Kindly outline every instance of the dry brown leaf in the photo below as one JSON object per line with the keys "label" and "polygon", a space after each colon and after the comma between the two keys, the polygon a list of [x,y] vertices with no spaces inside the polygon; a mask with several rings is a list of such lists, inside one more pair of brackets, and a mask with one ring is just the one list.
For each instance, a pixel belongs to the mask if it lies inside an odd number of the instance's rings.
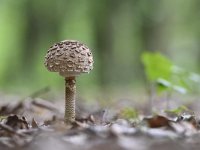
{"label": "dry brown leaf", "polygon": [[171,125],[169,124],[170,120],[169,119],[163,116],[157,115],[154,116],[149,118],[144,118],[145,121],[147,121],[149,127],[152,128],[167,127],[168,127]]}

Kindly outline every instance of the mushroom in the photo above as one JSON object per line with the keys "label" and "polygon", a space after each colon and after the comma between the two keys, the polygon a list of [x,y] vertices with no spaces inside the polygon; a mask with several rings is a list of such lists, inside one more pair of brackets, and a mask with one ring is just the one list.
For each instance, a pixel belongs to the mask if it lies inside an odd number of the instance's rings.
{"label": "mushroom", "polygon": [[65,78],[65,121],[67,124],[75,121],[75,101],[76,87],[75,82],[76,84],[76,79],[74,79],[82,73],[89,73],[93,68],[93,58],[92,54],[90,50],[87,46],[80,42],[75,40],[65,40],[60,42],[56,43],[52,46],[50,48],[47,52],[44,63],[46,67],[49,71],[56,72],[57,72],[62,76]]}

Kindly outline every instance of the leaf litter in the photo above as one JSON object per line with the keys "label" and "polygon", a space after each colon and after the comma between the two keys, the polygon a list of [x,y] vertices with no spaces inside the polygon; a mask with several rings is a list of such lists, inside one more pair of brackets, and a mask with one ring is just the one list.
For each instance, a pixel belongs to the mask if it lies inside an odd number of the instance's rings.
{"label": "leaf litter", "polygon": [[[56,105],[52,102],[35,97],[16,102],[8,102],[10,103],[0,105],[0,150],[13,150],[11,149],[19,150],[39,150],[46,149],[53,150],[56,148],[59,150],[73,149],[71,150],[81,149],[85,150],[116,149],[134,149],[139,150],[156,149],[189,149],[187,148],[199,149],[200,145],[200,140],[199,142],[200,135],[199,131],[200,127],[199,122],[194,113],[190,111],[185,111],[172,115],[168,113],[159,114],[155,114],[152,116],[143,116],[137,113],[129,107],[127,111],[120,111],[117,113],[112,115],[112,117],[108,117],[108,110],[101,109],[90,113],[84,112],[84,116],[77,116],[75,122],[69,125],[64,125],[63,114]],[[133,113],[132,115],[128,113]]]}

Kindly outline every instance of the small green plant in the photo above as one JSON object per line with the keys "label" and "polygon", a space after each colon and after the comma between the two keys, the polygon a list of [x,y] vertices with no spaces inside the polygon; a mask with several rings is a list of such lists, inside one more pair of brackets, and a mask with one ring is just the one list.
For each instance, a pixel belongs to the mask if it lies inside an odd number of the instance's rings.
{"label": "small green plant", "polygon": [[164,92],[167,93],[167,109],[169,109],[169,100],[171,97],[173,91],[175,91],[182,94],[185,94],[190,91],[194,91],[198,88],[194,88],[194,87],[199,85],[200,81],[200,75],[197,74],[186,70],[180,67],[175,65],[173,62],[163,55],[157,52],[144,52],[142,55],[141,59],[144,66],[146,77],[148,82],[150,86],[149,95],[150,93],[150,104],[151,104],[150,108],[152,109],[152,102],[154,98],[154,95],[159,94]]}
{"label": "small green plant", "polygon": [[180,106],[177,108],[170,110],[165,110],[165,112],[169,114],[178,116],[184,113],[185,112],[193,112],[187,108],[188,107],[181,105],[183,106]]}
{"label": "small green plant", "polygon": [[136,109],[129,107],[125,107],[127,108],[122,109],[120,112],[119,116],[132,122],[137,120],[138,118],[138,111]]}

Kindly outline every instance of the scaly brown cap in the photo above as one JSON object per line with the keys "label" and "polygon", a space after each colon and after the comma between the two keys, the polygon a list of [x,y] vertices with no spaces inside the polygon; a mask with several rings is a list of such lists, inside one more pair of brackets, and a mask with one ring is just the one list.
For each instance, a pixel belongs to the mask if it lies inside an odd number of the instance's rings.
{"label": "scaly brown cap", "polygon": [[66,40],[56,43],[52,46],[50,48],[47,53],[45,57],[45,65],[48,70],[54,72],[59,72],[60,75],[64,77],[78,76],[79,75],[82,73],[89,73],[93,68],[93,58],[92,54],[90,50],[87,46],[80,42],[75,40]]}

